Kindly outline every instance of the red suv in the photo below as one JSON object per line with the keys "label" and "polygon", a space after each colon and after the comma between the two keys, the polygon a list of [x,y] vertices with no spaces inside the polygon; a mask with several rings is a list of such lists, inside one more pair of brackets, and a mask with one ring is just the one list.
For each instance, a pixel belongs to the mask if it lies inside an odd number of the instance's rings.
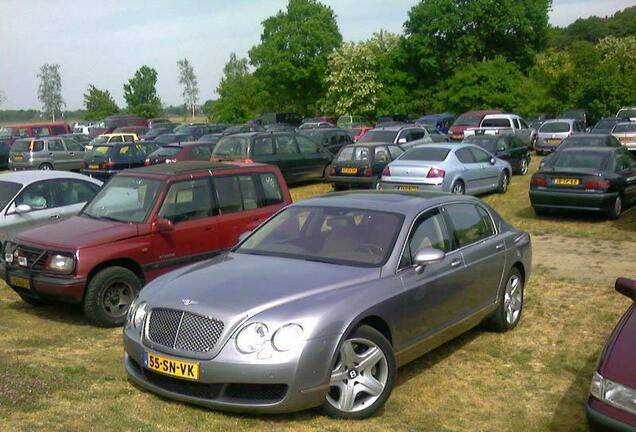
{"label": "red suv", "polygon": [[487,115],[500,113],[500,111],[490,110],[483,110],[481,111],[472,111],[461,114],[449,129],[449,137],[453,140],[458,140],[460,141],[464,139],[464,131],[471,127],[479,127],[483,118]]}
{"label": "red suv", "polygon": [[87,319],[100,326],[115,326],[123,323],[130,304],[144,284],[173,269],[217,255],[236,244],[241,234],[253,229],[280,209],[291,203],[291,197],[279,169],[274,166],[258,164],[234,164],[193,161],[170,164],[162,164],[125,171],[113,177],[86,206],[79,215],[56,224],[25,231],[3,247],[3,273],[6,281],[28,304],[39,305],[50,299],[82,304]]}

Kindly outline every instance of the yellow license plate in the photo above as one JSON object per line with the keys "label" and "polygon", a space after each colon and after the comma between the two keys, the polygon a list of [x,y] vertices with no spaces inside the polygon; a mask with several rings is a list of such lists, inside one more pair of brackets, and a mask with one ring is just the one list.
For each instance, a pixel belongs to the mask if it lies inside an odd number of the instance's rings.
{"label": "yellow license plate", "polygon": [[417,191],[419,190],[418,186],[412,185],[400,185],[399,187],[398,185],[398,190],[403,191]]}
{"label": "yellow license plate", "polygon": [[19,161],[23,160],[25,158],[21,155],[16,155],[14,158],[14,160]]}
{"label": "yellow license plate", "polygon": [[580,184],[580,180],[578,179],[558,178],[554,180],[554,184],[559,185],[573,185],[575,186]]}
{"label": "yellow license plate", "polygon": [[619,137],[619,140],[622,142],[629,142],[635,139],[631,137]]}
{"label": "yellow license plate", "polygon": [[346,174],[357,174],[358,169],[356,168],[342,168],[341,171],[341,173]]}
{"label": "yellow license plate", "polygon": [[149,352],[144,352],[144,367],[151,370],[170,376],[192,380],[199,380],[199,364],[192,362],[185,362],[157,355]]}
{"label": "yellow license plate", "polygon": [[97,164],[90,164],[89,167],[91,169],[99,169],[99,165]]}
{"label": "yellow license plate", "polygon": [[30,280],[27,278],[20,277],[16,276],[9,276],[9,285],[15,286],[27,289],[31,288],[30,284]]}
{"label": "yellow license plate", "polygon": [[560,143],[560,140],[556,139],[548,139],[547,142],[548,144],[555,145]]}

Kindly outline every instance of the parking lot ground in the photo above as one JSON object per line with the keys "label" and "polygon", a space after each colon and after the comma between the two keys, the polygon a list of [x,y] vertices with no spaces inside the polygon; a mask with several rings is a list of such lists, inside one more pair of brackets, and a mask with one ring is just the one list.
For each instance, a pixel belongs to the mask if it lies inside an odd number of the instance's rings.
{"label": "parking lot ground", "polygon": [[[3,284],[0,288],[0,431],[72,431],[77,430],[204,431],[302,431],[319,430],[374,431],[397,430],[440,431],[587,431],[583,405],[588,393],[590,378],[603,343],[630,302],[613,290],[613,281],[618,275],[636,277],[633,268],[636,255],[636,210],[630,210],[617,221],[583,215],[554,215],[539,219],[535,218],[527,200],[528,177],[515,177],[508,194],[483,197],[512,224],[528,230],[533,234],[534,272],[527,284],[525,309],[521,324],[513,331],[502,335],[477,328],[399,370],[398,384],[383,410],[374,418],[360,422],[334,421],[314,411],[274,417],[239,416],[210,411],[164,399],[139,389],[127,381],[122,364],[121,329],[98,329],[87,324],[77,308],[66,306],[34,308],[24,303]],[[295,200],[330,190],[326,184],[296,187],[292,192]]]}

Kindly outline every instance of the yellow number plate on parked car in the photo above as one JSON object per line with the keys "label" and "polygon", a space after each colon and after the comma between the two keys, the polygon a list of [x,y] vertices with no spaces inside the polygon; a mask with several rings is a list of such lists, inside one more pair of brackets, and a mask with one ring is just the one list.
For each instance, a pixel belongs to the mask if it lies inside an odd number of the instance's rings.
{"label": "yellow number plate on parked car", "polygon": [[357,168],[342,168],[341,171],[341,173],[346,174],[357,174]]}
{"label": "yellow number plate on parked car", "polygon": [[99,167],[99,165],[97,164],[90,164],[89,167],[91,169],[98,169]]}
{"label": "yellow number plate on parked car", "polygon": [[419,190],[418,186],[412,185],[399,185],[398,188],[398,190],[403,191],[417,191]]}
{"label": "yellow number plate on parked car", "polygon": [[624,137],[619,137],[619,140],[622,142],[629,142],[635,140],[636,140],[636,138],[632,137],[622,136]]}
{"label": "yellow number plate on parked car", "polygon": [[193,380],[199,380],[199,363],[185,362],[157,355],[149,352],[144,352],[144,365],[147,369],[171,376]]}
{"label": "yellow number plate on parked car", "polygon": [[9,276],[9,285],[15,286],[27,289],[31,288],[30,284],[30,280],[27,278],[20,277],[16,276]]}
{"label": "yellow number plate on parked car", "polygon": [[14,160],[19,161],[23,160],[25,158],[21,155],[16,155],[14,158]]}
{"label": "yellow number plate on parked car", "polygon": [[579,185],[581,180],[577,179],[558,178],[554,180],[554,183],[557,185]]}
{"label": "yellow number plate on parked car", "polygon": [[560,140],[556,139],[549,139],[548,138],[547,143],[551,145],[555,145],[560,143]]}

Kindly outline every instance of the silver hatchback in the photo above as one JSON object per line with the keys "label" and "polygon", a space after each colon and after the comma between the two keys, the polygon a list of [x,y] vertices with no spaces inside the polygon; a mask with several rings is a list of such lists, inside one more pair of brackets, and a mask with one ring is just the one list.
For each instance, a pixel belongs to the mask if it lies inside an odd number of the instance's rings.
{"label": "silver hatchback", "polygon": [[84,148],[75,139],[68,137],[54,137],[32,138],[21,139],[14,142],[9,153],[9,169],[16,171],[37,169],[44,170],[72,170],[79,171],[82,162],[84,158]]}

